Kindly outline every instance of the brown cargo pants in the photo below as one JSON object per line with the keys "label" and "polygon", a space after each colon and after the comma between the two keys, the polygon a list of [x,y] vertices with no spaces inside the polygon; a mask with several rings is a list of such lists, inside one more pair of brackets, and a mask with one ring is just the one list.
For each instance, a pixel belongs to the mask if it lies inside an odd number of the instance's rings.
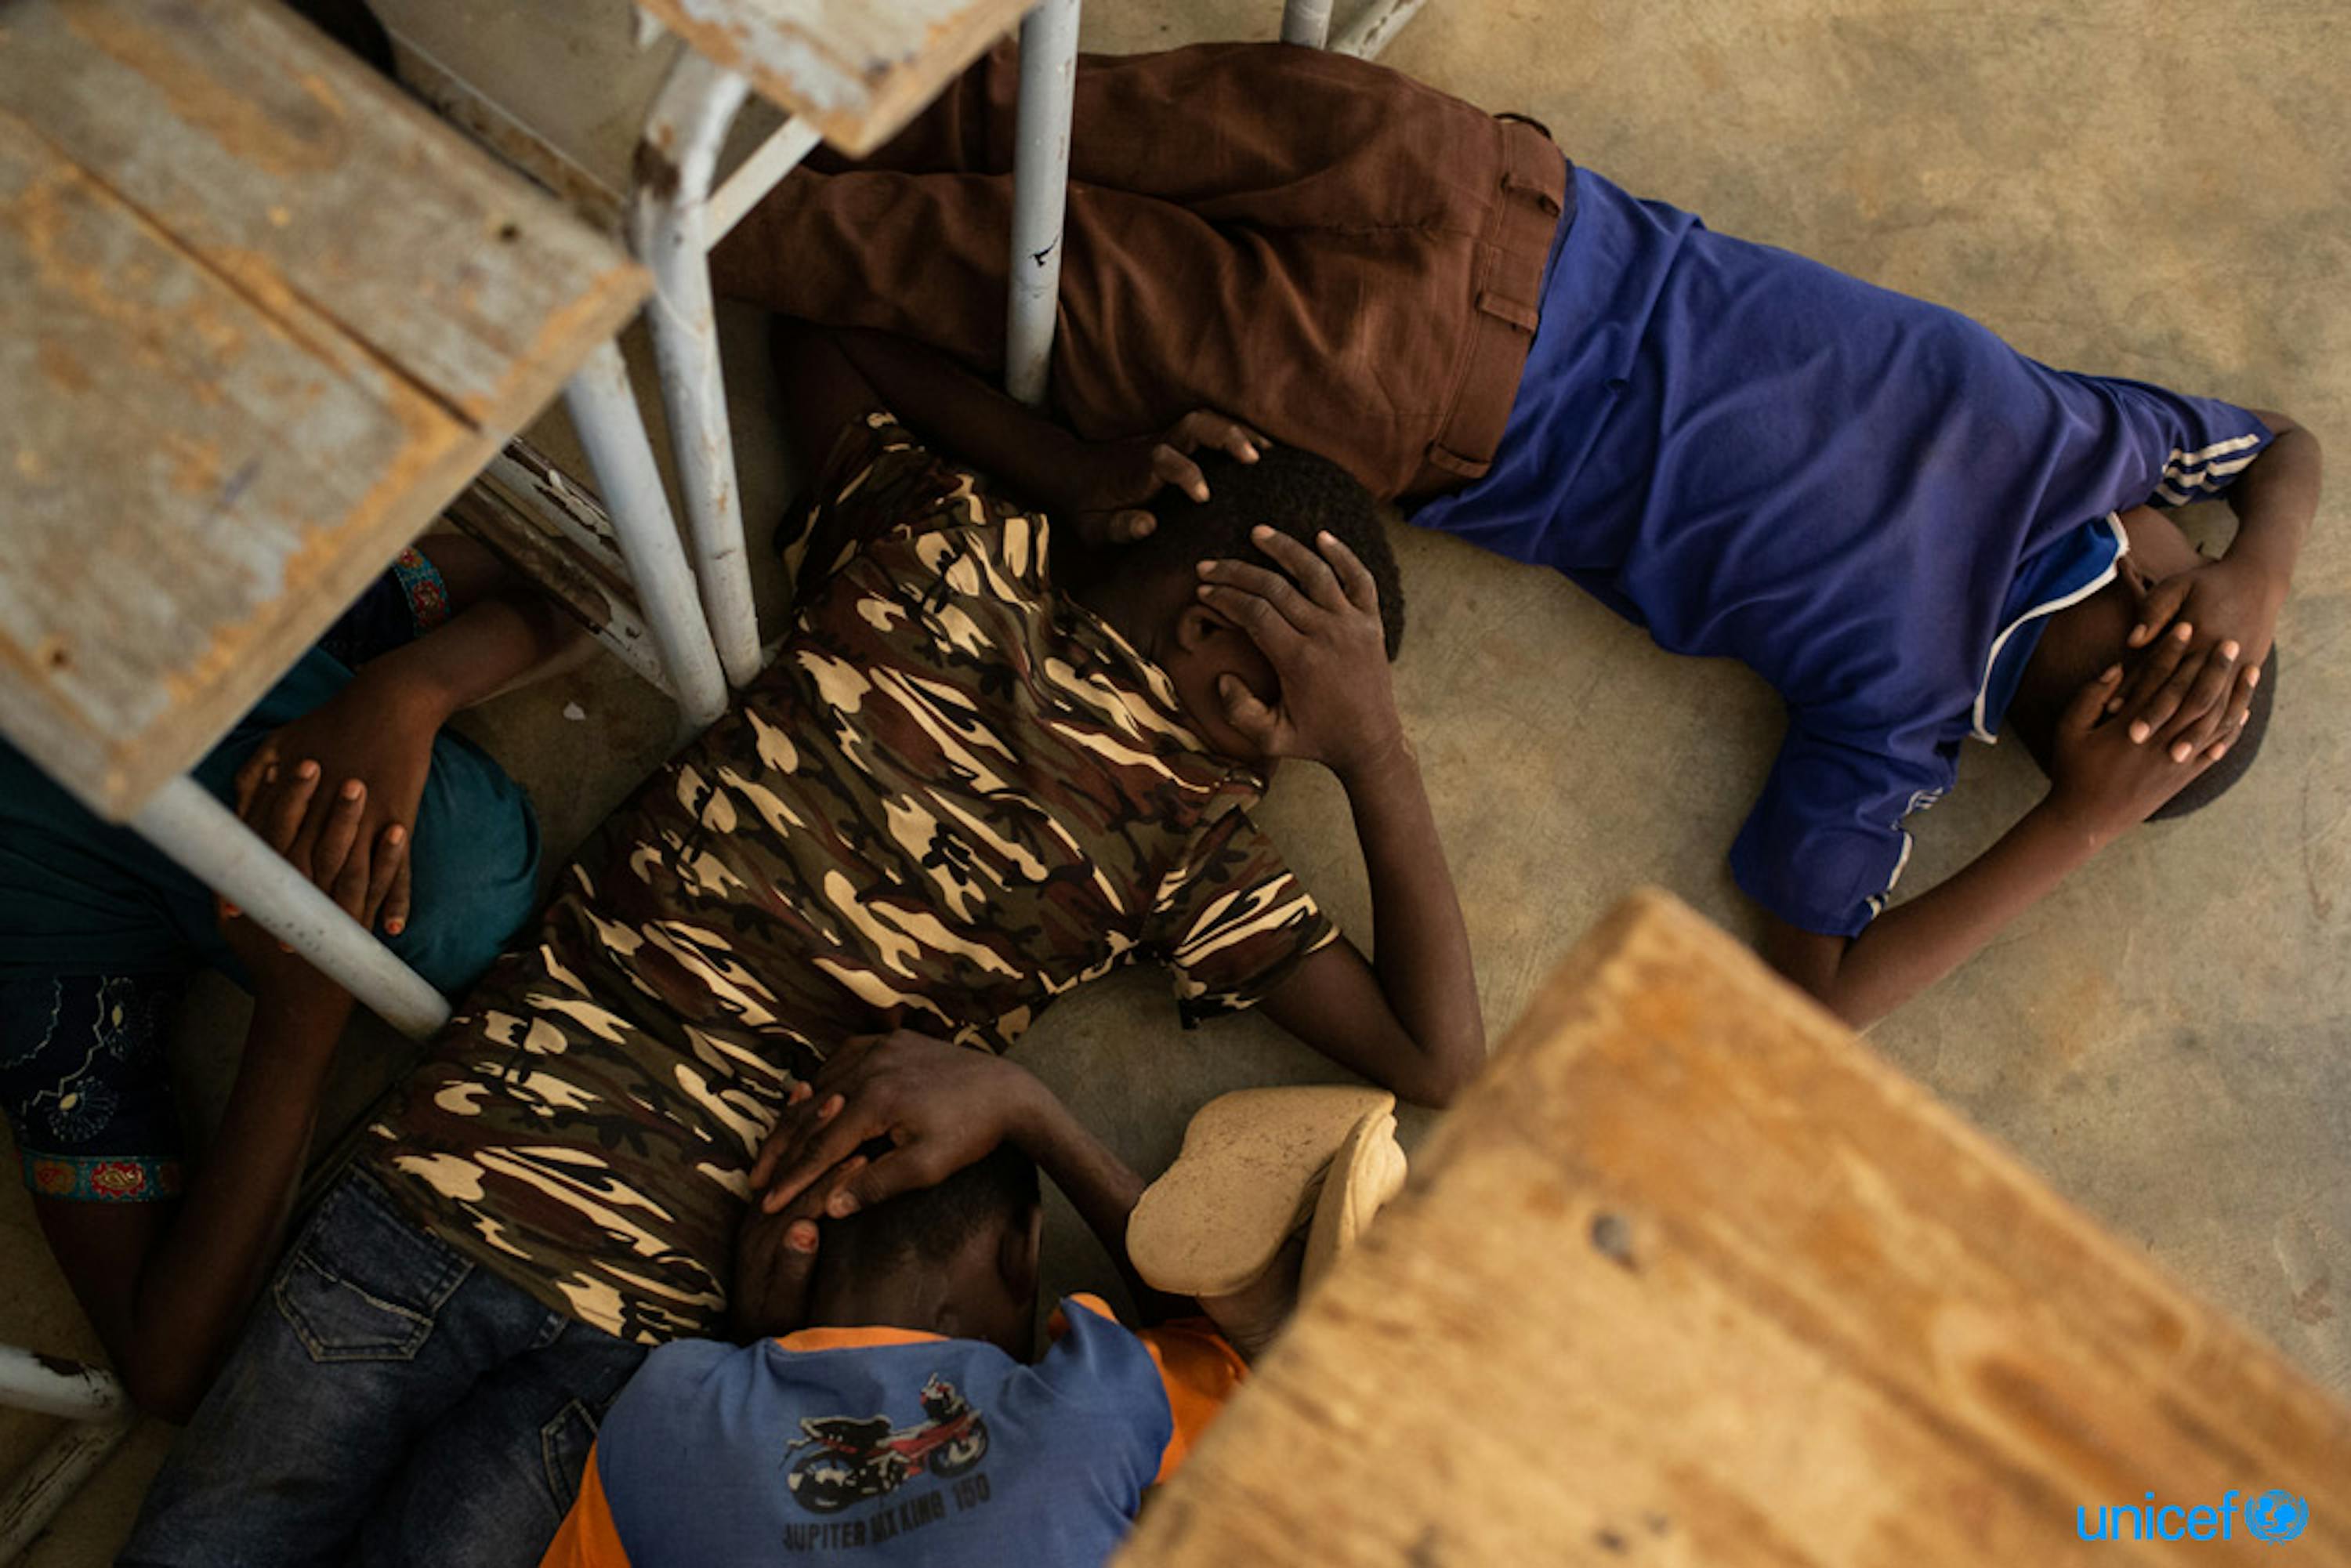
{"label": "brown cargo pants", "polygon": [[[1483,475],[1499,439],[1537,320],[1543,266],[1570,188],[1565,160],[1538,126],[1499,119],[1377,65],[1280,44],[1216,44],[1140,57],[1083,57],[1078,69],[1065,249],[1050,392],[1057,412],[1081,434],[1098,440],[1161,429],[1194,407],[1214,407],[1343,464],[1381,497],[1425,497]],[[1008,42],[974,68],[900,137],[862,164],[821,158],[792,174],[713,254],[717,291],[822,324],[875,329],[928,343],[983,374],[1000,374],[1004,350],[1017,56]]]}

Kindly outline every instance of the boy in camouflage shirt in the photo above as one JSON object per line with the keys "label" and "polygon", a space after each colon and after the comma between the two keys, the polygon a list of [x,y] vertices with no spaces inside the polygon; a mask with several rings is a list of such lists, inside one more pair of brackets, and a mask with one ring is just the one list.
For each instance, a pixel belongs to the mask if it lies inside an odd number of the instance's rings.
{"label": "boy in camouflage shirt", "polygon": [[[754,1155],[786,1099],[843,1040],[897,1028],[1001,1052],[1061,993],[1123,963],[1148,957],[1170,967],[1185,1021],[1257,1004],[1316,1049],[1418,1101],[1443,1102],[1482,1059],[1483,1040],[1462,921],[1385,670],[1403,625],[1393,559],[1367,494],[1335,466],[1199,414],[1162,441],[1068,451],[1094,511],[1050,519],[993,496],[881,411],[882,401],[967,453],[1068,441],[977,383],[913,373],[886,343],[799,338],[789,371],[803,453],[822,454],[790,629],[773,665],[723,719],[639,791],[570,863],[534,938],[481,982],[298,1239],[245,1340],[155,1485],[126,1561],[247,1563],[362,1555],[369,1561],[534,1562],[566,1511],[600,1413],[653,1343],[717,1330]],[[1372,879],[1378,967],[1337,932],[1249,816],[1274,758],[1322,760],[1347,785]]]}

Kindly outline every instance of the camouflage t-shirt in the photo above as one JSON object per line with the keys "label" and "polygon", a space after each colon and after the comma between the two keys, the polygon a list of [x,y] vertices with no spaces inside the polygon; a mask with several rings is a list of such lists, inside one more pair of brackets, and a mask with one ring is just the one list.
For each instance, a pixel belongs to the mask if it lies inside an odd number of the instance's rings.
{"label": "camouflage t-shirt", "polygon": [[475,988],[371,1136],[370,1158],[434,1233],[546,1302],[602,1330],[650,1343],[718,1325],[750,1160],[788,1091],[841,1038],[896,1026],[1001,1052],[1061,993],[1139,956],[1167,965],[1186,1019],[1250,1005],[1337,933],[1248,815],[1262,780],[1208,752],[1186,727],[1168,678],[1113,629],[1053,589],[1048,522],[995,499],[880,415],[845,434],[817,487],[792,630],[772,666],[727,715],[616,812],[566,869],[532,945],[502,959]]}

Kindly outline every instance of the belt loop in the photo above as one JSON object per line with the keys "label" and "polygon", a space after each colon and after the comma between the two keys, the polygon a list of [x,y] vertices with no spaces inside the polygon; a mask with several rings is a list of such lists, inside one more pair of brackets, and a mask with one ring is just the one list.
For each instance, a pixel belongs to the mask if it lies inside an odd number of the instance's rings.
{"label": "belt loop", "polygon": [[1475,304],[1481,313],[1496,318],[1531,335],[1536,331],[1540,321],[1539,308],[1507,298],[1489,288],[1480,292]]}
{"label": "belt loop", "polygon": [[1552,191],[1554,167],[1565,163],[1547,129],[1524,116],[1503,116],[1501,120],[1520,123],[1542,136],[1540,143],[1510,129],[1504,131],[1505,165],[1502,186],[1505,191],[1531,194],[1546,215],[1556,217],[1562,213],[1562,199]]}
{"label": "belt loop", "polygon": [[1430,465],[1464,479],[1474,480],[1484,477],[1490,468],[1490,462],[1476,460],[1461,456],[1439,442],[1431,442],[1426,452],[1426,461]]}

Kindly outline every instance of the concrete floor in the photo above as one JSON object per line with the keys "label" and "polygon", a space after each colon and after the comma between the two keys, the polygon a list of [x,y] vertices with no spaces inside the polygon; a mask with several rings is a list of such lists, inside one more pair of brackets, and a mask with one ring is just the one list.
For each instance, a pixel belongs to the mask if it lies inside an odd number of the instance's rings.
{"label": "concrete floor", "polygon": [[[1541,118],[1573,157],[1635,190],[1696,209],[1717,228],[1779,245],[1975,314],[2035,357],[2294,411],[2351,460],[2351,112],[2338,85],[2351,16],[2327,5],[2214,7],[2173,0],[1823,5],[1795,0],[1611,0],[1573,7],[1515,0],[1437,0],[1389,48],[1390,64],[1487,105]],[[2351,696],[2342,649],[2351,627],[2351,481],[2339,474],[2281,626],[2282,687],[2266,757],[2223,809],[2122,842],[1959,974],[1873,1032],[1874,1044],[2010,1145],[2060,1189],[2340,1393],[2351,1383],[2351,743],[2339,718]],[[1777,740],[1776,702],[1739,668],[1669,658],[1558,579],[1404,529],[1416,622],[1398,676],[1468,909],[1489,1020],[1499,1033],[1550,965],[1626,886],[1658,882],[1741,933],[1752,925],[1720,862]],[[1320,1061],[1249,1019],[1179,1035],[1154,977],[1129,974],[1061,1005],[1022,1053],[1139,1167],[1165,1161],[1191,1109],[1225,1088],[1321,1076]],[[554,846],[569,846],[659,758],[666,717],[650,694],[607,663],[475,716],[479,732],[535,793]],[[2022,755],[1971,747],[1958,792],[1923,823],[1907,886],[1927,886],[1975,854],[2034,799],[2041,780]],[[12,1184],[0,1183],[0,1341],[96,1354]],[[1296,769],[1264,814],[1343,921],[1365,929],[1364,880],[1336,789]],[[44,1568],[105,1561],[169,1437],[147,1423],[26,1561]],[[1274,32],[1275,0],[1171,5],[1095,0],[1086,46],[1118,50]],[[762,530],[782,506],[756,319],[727,319],[748,514]],[[384,0],[385,14],[444,28],[450,51],[571,70],[565,49],[505,50],[537,0]],[[641,62],[555,114],[580,157],[615,168],[652,67]],[[244,1005],[226,987],[189,1031],[193,1109],[215,1103]],[[1063,1284],[1102,1287],[1109,1272],[1063,1211],[1050,1265]],[[350,1106],[401,1060],[400,1045],[378,1030],[351,1041]],[[0,1469],[38,1445],[45,1424],[0,1416]],[[568,26],[618,28],[614,0],[598,0]]]}

